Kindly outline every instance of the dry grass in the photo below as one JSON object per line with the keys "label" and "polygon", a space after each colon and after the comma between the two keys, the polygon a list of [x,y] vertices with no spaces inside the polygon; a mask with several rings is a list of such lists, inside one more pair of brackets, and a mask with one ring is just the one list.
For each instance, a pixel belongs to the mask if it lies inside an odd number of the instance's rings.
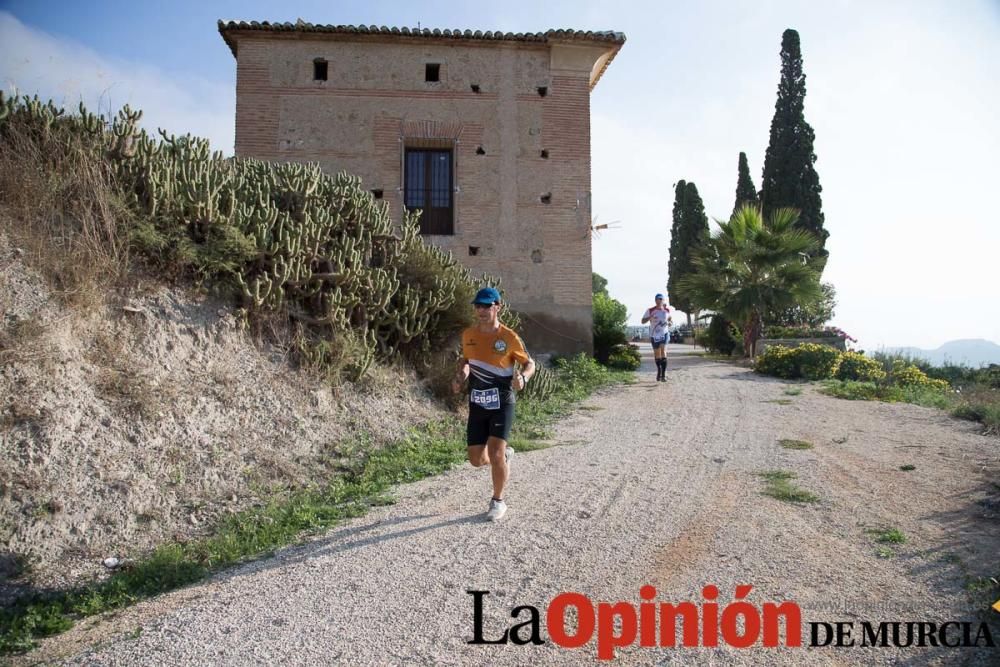
{"label": "dry grass", "polygon": [[65,302],[82,307],[99,304],[108,286],[121,280],[127,273],[129,250],[128,236],[124,224],[129,215],[126,207],[115,191],[108,165],[77,138],[56,133],[46,138],[29,137],[19,123],[11,122],[4,127],[5,136],[0,143],[0,230],[6,232],[13,243],[24,251],[24,260],[45,277],[55,295]]}
{"label": "dry grass", "polygon": [[45,337],[46,327],[36,316],[16,321],[4,328],[0,320],[0,365],[11,369],[4,382],[0,382],[0,428],[11,428],[24,424],[41,424],[47,414],[39,406],[39,383],[14,369],[22,369],[24,364],[37,368],[46,377],[54,373],[57,351]]}
{"label": "dry grass", "polygon": [[133,361],[127,352],[125,335],[115,335],[106,331],[101,331],[95,336],[93,344],[86,354],[88,360],[97,367],[94,382],[95,393],[122,414],[135,415],[145,419],[154,419],[168,407],[177,394],[177,388],[169,383],[163,386],[156,386],[148,374]]}
{"label": "dry grass", "polygon": [[5,327],[0,327],[0,361],[7,363],[17,360],[29,360],[37,358],[47,353],[43,338],[45,327],[36,316],[16,321]]}

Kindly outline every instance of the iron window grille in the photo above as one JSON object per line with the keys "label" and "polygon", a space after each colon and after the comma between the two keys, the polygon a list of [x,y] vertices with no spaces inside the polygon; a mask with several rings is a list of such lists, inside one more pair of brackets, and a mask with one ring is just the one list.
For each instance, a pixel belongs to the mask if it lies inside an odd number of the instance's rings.
{"label": "iron window grille", "polygon": [[449,150],[421,148],[406,148],[405,153],[404,184],[404,205],[408,211],[421,210],[420,225],[421,233],[427,235],[454,235],[454,201],[453,197],[454,185],[453,152]]}

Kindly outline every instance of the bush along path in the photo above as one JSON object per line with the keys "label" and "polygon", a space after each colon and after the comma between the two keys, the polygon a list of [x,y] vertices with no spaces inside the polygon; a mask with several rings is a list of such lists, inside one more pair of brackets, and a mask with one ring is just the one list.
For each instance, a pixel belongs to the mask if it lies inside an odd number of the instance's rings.
{"label": "bush along path", "polygon": [[[386,448],[372,450],[367,447],[362,433],[354,442],[342,443],[339,450],[345,454],[344,472],[324,488],[303,489],[234,516],[217,527],[212,537],[162,546],[146,557],[131,563],[105,581],[79,589],[23,599],[0,611],[0,655],[29,650],[37,639],[65,631],[81,618],[120,608],[203,579],[236,563],[266,555],[307,535],[321,532],[347,518],[363,516],[371,507],[393,503],[392,486],[444,472],[465,460],[464,424],[457,418],[415,428],[407,438]],[[546,436],[553,422],[599,388],[631,380],[632,373],[609,371],[583,355],[570,360],[560,360],[555,369],[542,371],[538,390],[519,401],[517,422],[511,440],[523,451],[545,447],[535,441]]]}
{"label": "bush along path", "polygon": [[947,410],[954,416],[982,423],[987,434],[1000,435],[1000,366],[994,365],[977,369],[956,366],[936,367],[912,358],[878,353],[870,357],[861,352],[851,351],[841,352],[830,346],[808,343],[794,347],[773,345],[756,357],[753,364],[757,373],[787,379],[802,379],[822,382],[822,391],[832,396],[852,400],[877,400],[889,402],[904,402]]}

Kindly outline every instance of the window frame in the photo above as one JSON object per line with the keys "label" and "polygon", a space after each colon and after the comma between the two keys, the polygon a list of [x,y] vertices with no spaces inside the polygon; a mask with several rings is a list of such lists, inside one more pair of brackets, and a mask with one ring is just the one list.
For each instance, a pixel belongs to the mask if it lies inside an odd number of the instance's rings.
{"label": "window frame", "polygon": [[[422,210],[419,223],[421,235],[432,236],[455,236],[456,197],[455,186],[456,175],[455,162],[456,151],[454,146],[439,146],[435,147],[419,146],[404,146],[403,155],[403,206],[406,211]],[[448,207],[436,207],[429,205],[433,200],[432,175],[432,159],[423,159],[423,183],[421,200],[423,205],[409,206],[409,194],[418,188],[411,188],[410,156],[412,153],[435,154],[443,153],[448,155],[448,182],[446,190],[448,201]]]}
{"label": "window frame", "polygon": [[[329,62],[326,58],[318,57],[313,59],[312,63],[313,65],[313,82],[325,82],[329,80]],[[317,77],[318,69],[322,65],[324,77],[320,78]]]}

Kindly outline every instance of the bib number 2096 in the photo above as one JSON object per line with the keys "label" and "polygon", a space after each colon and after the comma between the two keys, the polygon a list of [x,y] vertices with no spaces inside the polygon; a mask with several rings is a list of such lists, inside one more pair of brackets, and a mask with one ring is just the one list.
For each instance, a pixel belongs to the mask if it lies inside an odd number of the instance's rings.
{"label": "bib number 2096", "polygon": [[491,410],[495,410],[500,408],[499,392],[497,388],[491,388],[484,390],[472,390],[471,395],[471,403],[479,406],[485,409]]}

